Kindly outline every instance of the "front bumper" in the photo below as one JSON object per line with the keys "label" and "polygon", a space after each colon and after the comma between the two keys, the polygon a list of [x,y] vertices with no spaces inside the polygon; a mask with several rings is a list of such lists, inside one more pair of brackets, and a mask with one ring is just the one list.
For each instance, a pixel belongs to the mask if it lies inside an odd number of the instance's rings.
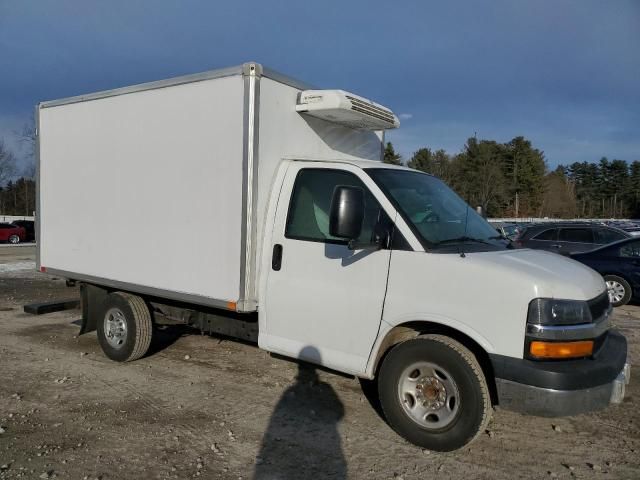
{"label": "front bumper", "polygon": [[630,366],[627,362],[627,346],[625,337],[614,331],[610,331],[606,336],[601,347],[593,358],[567,361],[554,361],[540,362],[496,355],[491,356],[496,382],[498,404],[502,408],[532,415],[550,417],[575,415],[605,408],[610,404],[622,402],[630,376]]}

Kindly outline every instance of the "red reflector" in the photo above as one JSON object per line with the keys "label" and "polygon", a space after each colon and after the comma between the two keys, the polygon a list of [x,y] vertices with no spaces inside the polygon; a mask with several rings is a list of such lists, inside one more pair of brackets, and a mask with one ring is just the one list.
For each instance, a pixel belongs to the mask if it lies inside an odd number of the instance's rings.
{"label": "red reflector", "polygon": [[46,268],[47,267],[41,266],[39,270],[41,271],[39,272],[46,272]]}

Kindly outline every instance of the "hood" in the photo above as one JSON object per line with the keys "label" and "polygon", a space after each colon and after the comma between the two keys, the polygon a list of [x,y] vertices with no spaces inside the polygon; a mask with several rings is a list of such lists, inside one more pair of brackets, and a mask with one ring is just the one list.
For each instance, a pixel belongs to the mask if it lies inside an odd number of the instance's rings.
{"label": "hood", "polygon": [[522,358],[523,346],[528,308],[534,298],[553,298],[579,300],[590,300],[605,292],[605,285],[601,276],[584,265],[555,253],[526,249],[468,253],[463,257],[457,253],[448,254],[398,250],[392,252],[383,316],[383,321],[391,327],[419,319],[449,326],[470,336],[488,352]]}
{"label": "hood", "polygon": [[604,281],[601,275],[583,264],[559,254],[540,250],[522,249],[466,254],[468,258],[479,267],[492,268],[508,278],[518,279],[520,284],[525,279],[532,283],[537,297],[588,300],[600,295],[606,289]]}

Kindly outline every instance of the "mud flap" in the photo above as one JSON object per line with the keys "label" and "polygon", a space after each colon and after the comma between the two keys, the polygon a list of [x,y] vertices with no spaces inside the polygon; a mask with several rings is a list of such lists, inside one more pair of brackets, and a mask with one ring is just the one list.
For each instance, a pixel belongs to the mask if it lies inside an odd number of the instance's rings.
{"label": "mud flap", "polygon": [[100,312],[102,304],[109,292],[105,289],[93,285],[82,283],[80,286],[80,290],[82,314],[82,319],[80,335],[91,332],[96,330],[97,323],[100,319]]}

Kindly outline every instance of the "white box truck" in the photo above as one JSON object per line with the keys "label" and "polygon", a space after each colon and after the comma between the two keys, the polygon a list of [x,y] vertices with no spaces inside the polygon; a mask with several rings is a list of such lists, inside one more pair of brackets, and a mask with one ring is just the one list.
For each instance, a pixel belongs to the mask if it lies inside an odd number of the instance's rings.
{"label": "white box truck", "polygon": [[81,284],[82,333],[95,330],[106,356],[117,361],[132,361],[146,354],[156,325],[175,323],[192,325],[206,332],[251,340],[267,351],[318,364],[365,379],[375,379],[386,420],[402,436],[421,447],[444,451],[460,448],[482,432],[495,405],[536,415],[570,415],[602,408],[622,400],[629,373],[626,339],[609,327],[610,304],[603,278],[585,266],[556,254],[509,247],[493,228],[441,181],[428,174],[382,163],[383,131],[400,125],[392,110],[343,90],[318,90],[252,62],[236,67],[43,103],[37,106],[38,141],[37,268]]}

